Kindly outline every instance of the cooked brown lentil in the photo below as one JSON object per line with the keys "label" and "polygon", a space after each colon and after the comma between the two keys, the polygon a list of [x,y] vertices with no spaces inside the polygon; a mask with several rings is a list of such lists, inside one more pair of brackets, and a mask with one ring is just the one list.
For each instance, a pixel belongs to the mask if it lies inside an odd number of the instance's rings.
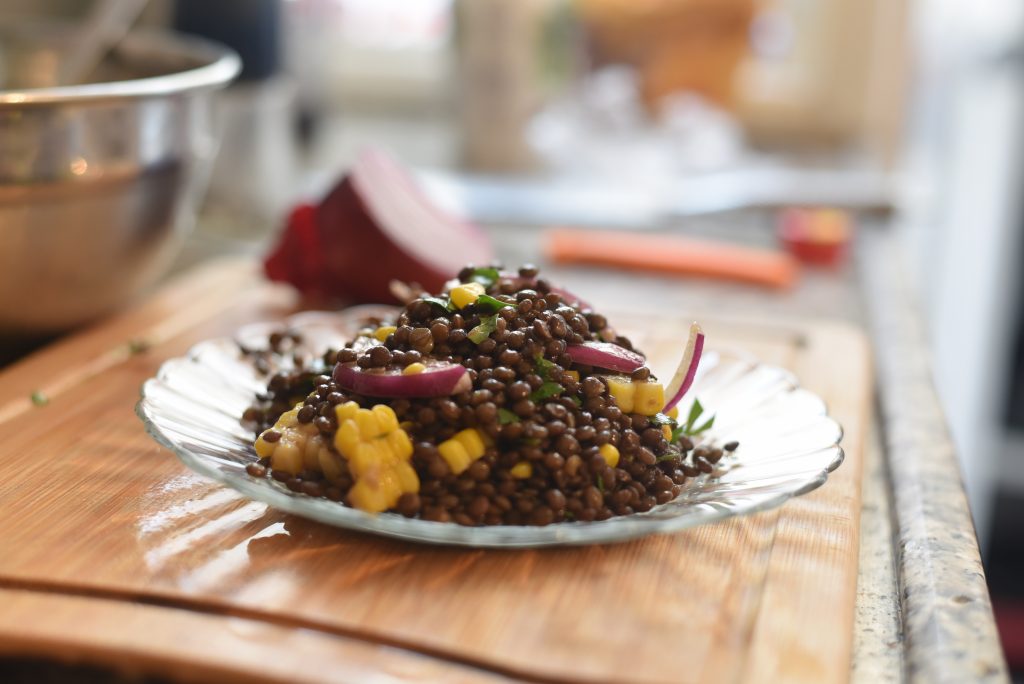
{"label": "cooked brown lentil", "polygon": [[[404,516],[467,525],[541,525],[569,521],[587,522],[649,510],[678,496],[688,479],[714,472],[716,463],[739,446],[734,440],[720,447],[696,443],[686,434],[669,443],[661,426],[649,416],[623,412],[603,379],[611,372],[573,363],[565,346],[588,340],[609,341],[632,350],[632,341],[614,333],[603,315],[567,301],[538,277],[537,267],[525,264],[516,274],[503,273],[485,291],[506,307],[473,302],[451,313],[420,297],[408,303],[394,321],[369,321],[361,337],[315,358],[303,351],[301,336],[289,330],[270,334],[267,350],[242,350],[267,377],[267,388],[241,418],[270,444],[283,439],[280,431],[271,428],[282,414],[297,406],[296,421],[316,427],[326,448],[344,464],[333,443],[338,426],[334,407],[351,400],[364,409],[379,403],[389,405],[414,444],[411,462],[420,483],[418,493],[402,493],[392,510]],[[427,360],[463,364],[472,381],[472,390],[447,397],[404,399],[365,397],[344,391],[330,377],[335,363],[355,363],[363,369],[401,369]],[[345,503],[354,482],[345,465],[330,481],[313,469],[294,474],[271,468],[269,458],[248,464],[245,471],[254,478],[270,477],[301,494]],[[473,428],[494,441],[460,473],[454,473],[436,446],[465,428]],[[489,320],[494,332],[477,343],[470,340],[470,331]],[[630,373],[632,382],[653,381],[649,367]],[[458,276],[462,283],[474,282],[479,270],[467,266]]]}

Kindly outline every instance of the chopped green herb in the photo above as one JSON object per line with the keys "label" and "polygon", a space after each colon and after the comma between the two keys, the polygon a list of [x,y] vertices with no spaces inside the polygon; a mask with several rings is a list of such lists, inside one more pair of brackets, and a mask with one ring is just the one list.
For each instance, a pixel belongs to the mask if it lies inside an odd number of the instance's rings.
{"label": "chopped green herb", "polygon": [[603,493],[605,492],[605,489],[603,479],[599,473],[596,477],[596,484],[599,491]]}
{"label": "chopped green herb", "polygon": [[688,434],[693,435],[697,435],[702,433],[714,426],[715,416],[710,417],[705,423],[698,427],[693,428]]}
{"label": "chopped green herb", "polygon": [[535,356],[535,366],[537,373],[542,379],[547,380],[551,379],[550,374],[555,365],[554,363],[544,358],[540,353]]}
{"label": "chopped green herb", "polygon": [[677,443],[680,437],[684,434],[685,430],[685,426],[680,426],[671,430],[671,437],[669,441],[673,444]]}
{"label": "chopped green herb", "polygon": [[501,425],[505,425],[513,423],[517,423],[521,421],[518,415],[508,409],[502,408],[498,409],[499,422]]}
{"label": "chopped green herb", "polygon": [[143,353],[149,350],[151,345],[147,340],[140,338],[133,338],[128,343],[128,349],[130,354],[135,355]]}
{"label": "chopped green herb", "polygon": [[568,521],[572,521],[575,520],[575,515],[572,511],[568,510],[564,510],[563,515],[564,519]]}
{"label": "chopped green herb", "polygon": [[526,438],[521,441],[525,444],[529,446],[540,446],[540,438]]}
{"label": "chopped green herb", "polygon": [[656,458],[657,462],[663,462],[679,458],[679,453],[671,450],[660,456]]}
{"label": "chopped green herb", "polygon": [[704,411],[703,407],[699,400],[700,399],[695,399],[687,418],[685,425],[687,432],[692,429],[696,421]]}
{"label": "chopped green herb", "polygon": [[496,298],[486,294],[484,294],[477,297],[474,303],[493,312],[497,312],[501,309],[507,306],[512,306],[509,303],[501,301]]}
{"label": "chopped green herb", "polygon": [[44,406],[48,404],[50,400],[43,392],[39,391],[34,391],[30,396],[32,403],[36,406]]}
{"label": "chopped green herb", "polygon": [[677,441],[680,435],[694,436],[702,433],[713,427],[715,419],[714,415],[698,427],[697,422],[704,412],[704,408],[699,401],[695,399],[694,403],[688,415],[685,425],[673,431],[672,438],[673,442]]}
{"label": "chopped green herb", "polygon": [[492,286],[498,281],[500,277],[499,271],[494,268],[486,267],[474,269],[474,270],[470,276],[470,282],[476,282],[482,284],[486,289]]}
{"label": "chopped green herb", "polygon": [[572,402],[578,407],[581,407],[583,404],[582,400],[577,396],[574,395],[569,397]]}
{"label": "chopped green herb", "polygon": [[653,416],[651,416],[650,421],[652,425],[658,426],[662,426],[667,425],[674,426],[676,425],[676,421],[670,417],[662,413],[658,413]]}
{"label": "chopped green herb", "polygon": [[469,331],[468,338],[474,343],[479,344],[489,337],[496,329],[497,314],[493,314],[482,318],[480,324]]}
{"label": "chopped green herb", "polygon": [[450,300],[431,296],[425,296],[420,298],[433,305],[450,312],[455,310],[455,306]]}
{"label": "chopped green herb", "polygon": [[564,391],[564,387],[560,384],[548,381],[544,383],[530,394],[530,400],[537,401],[559,395]]}

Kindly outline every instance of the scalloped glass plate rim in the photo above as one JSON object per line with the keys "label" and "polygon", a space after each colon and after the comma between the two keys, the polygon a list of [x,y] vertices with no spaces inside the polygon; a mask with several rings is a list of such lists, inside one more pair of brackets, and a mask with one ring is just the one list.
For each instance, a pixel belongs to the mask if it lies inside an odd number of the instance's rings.
{"label": "scalloped glass plate rim", "polygon": [[[835,427],[835,442],[817,447],[813,453],[821,452],[827,460],[819,472],[802,480],[800,484],[771,495],[749,501],[731,501],[728,506],[699,503],[676,506],[685,512],[670,517],[658,516],[674,502],[657,506],[650,511],[591,522],[565,522],[542,526],[519,526],[499,525],[472,527],[407,518],[395,513],[372,515],[333,501],[295,494],[276,481],[254,479],[239,466],[234,470],[224,470],[213,457],[201,455],[176,442],[158,426],[148,411],[157,410],[148,400],[147,389],[161,380],[170,364],[185,360],[195,362],[199,351],[218,343],[237,344],[244,331],[286,325],[293,320],[319,322],[324,314],[303,312],[284,321],[255,323],[245,326],[233,337],[216,338],[197,343],[183,356],[166,360],[155,375],[144,383],[135,410],[149,435],[159,444],[174,453],[183,464],[194,472],[231,488],[248,498],[296,515],[341,528],[413,542],[481,548],[521,548],[622,542],[653,534],[670,533],[740,515],[746,515],[778,507],[790,499],[818,489],[843,461],[844,453],[839,443],[843,435],[842,427],[824,411],[816,416]],[[788,371],[758,361],[743,351],[742,356],[758,366],[782,371],[792,377]],[[714,479],[702,477],[686,486],[691,488],[702,483],[715,483]],[[256,460],[250,444],[248,451],[248,460]],[[686,509],[698,509],[694,514],[685,514]],[[825,401],[813,394],[825,409]],[[800,388],[793,379],[793,390]]]}

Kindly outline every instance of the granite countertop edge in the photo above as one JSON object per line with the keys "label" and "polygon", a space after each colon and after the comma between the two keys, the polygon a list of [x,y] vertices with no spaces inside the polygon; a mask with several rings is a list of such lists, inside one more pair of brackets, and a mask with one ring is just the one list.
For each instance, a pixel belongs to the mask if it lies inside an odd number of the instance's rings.
{"label": "granite countertop edge", "polygon": [[904,643],[904,678],[911,682],[1009,682],[1007,666],[997,631],[974,528],[953,443],[934,387],[928,355],[926,335],[903,265],[895,231],[876,228],[863,231],[859,239],[858,266],[865,302],[866,316],[875,354],[880,425],[890,482],[895,535],[893,540]]}

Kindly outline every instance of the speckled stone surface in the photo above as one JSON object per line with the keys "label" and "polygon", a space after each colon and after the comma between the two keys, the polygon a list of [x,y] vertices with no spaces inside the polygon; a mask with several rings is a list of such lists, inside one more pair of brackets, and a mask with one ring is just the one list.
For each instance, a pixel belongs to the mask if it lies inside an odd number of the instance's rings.
{"label": "speckled stone surface", "polygon": [[851,677],[852,684],[870,684],[901,679],[903,671],[903,648],[893,541],[893,524],[885,459],[877,429],[871,427],[865,446],[862,498],[860,552]]}
{"label": "speckled stone surface", "polygon": [[923,327],[907,284],[893,233],[882,230],[865,230],[861,236],[859,255],[863,292],[870,305],[867,316],[874,343],[880,416],[896,526],[895,545],[906,678],[912,682],[996,682],[1009,680],[997,633],[974,530],[953,445],[933,386]]}

